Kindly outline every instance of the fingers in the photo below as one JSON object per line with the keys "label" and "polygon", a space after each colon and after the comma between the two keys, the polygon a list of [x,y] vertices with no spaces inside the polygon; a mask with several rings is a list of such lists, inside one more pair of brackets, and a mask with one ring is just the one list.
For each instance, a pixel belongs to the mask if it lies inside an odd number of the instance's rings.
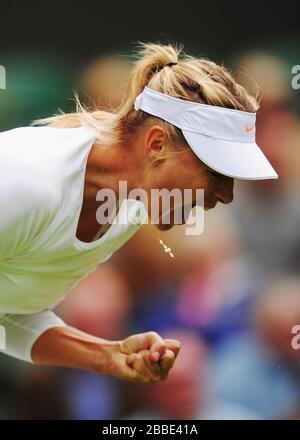
{"label": "fingers", "polygon": [[127,355],[126,358],[126,363],[131,369],[135,371],[138,376],[135,380],[142,382],[155,382],[166,379],[170,370],[173,366],[180,349],[180,341],[173,339],[163,339],[160,335],[153,331],[149,332],[133,335],[121,342],[121,352]]}
{"label": "fingers", "polygon": [[[173,352],[174,356],[174,360],[176,359],[181,347],[180,342],[174,339],[164,339],[165,347],[165,353],[161,354],[162,353],[157,354],[158,350],[156,350],[156,344],[153,345],[151,349],[151,359],[153,362],[157,362],[161,360],[164,356],[164,355],[168,350]],[[170,356],[170,352],[167,357],[169,359],[171,355]],[[155,350],[154,354],[153,350]]]}
{"label": "fingers", "polygon": [[143,358],[145,363],[150,371],[154,374],[155,377],[157,377],[161,378],[161,370],[160,363],[158,362],[153,362],[150,357],[150,351],[148,350],[143,354]]}
{"label": "fingers", "polygon": [[173,351],[167,349],[158,362],[154,362],[150,360],[150,356],[149,352],[144,354],[144,360],[149,369],[150,370],[155,373],[155,375],[160,377],[162,380],[167,378],[168,375],[170,370],[173,366],[175,361],[175,355]]}
{"label": "fingers", "polygon": [[145,334],[148,342],[148,347],[150,350],[150,358],[153,362],[157,362],[165,352],[166,350],[166,346],[165,342],[161,336],[157,333],[153,331],[152,331]]}
{"label": "fingers", "polygon": [[[148,332],[154,334],[154,336],[150,336],[148,340],[151,342],[152,340],[152,345],[150,349],[151,350],[151,354],[150,359],[154,362],[158,362],[162,357],[166,351],[167,349],[172,351],[173,352],[175,356],[174,360],[175,360],[180,350],[181,346],[179,341],[174,339],[164,339],[156,333],[154,332]],[[157,339],[157,342],[154,341]],[[169,353],[168,358],[170,355]]]}
{"label": "fingers", "polygon": [[175,360],[176,359],[181,347],[181,345],[179,341],[174,339],[164,339],[166,346],[167,349],[172,350],[175,356]]}
{"label": "fingers", "polygon": [[121,351],[127,354],[140,352],[138,351],[148,348],[148,342],[145,337],[145,334],[141,333],[141,334],[132,335],[121,341]]}
{"label": "fingers", "polygon": [[166,379],[168,375],[170,370],[173,366],[175,361],[175,355],[173,351],[168,349],[166,351],[159,362],[161,373],[161,377],[162,379]]}
{"label": "fingers", "polygon": [[154,362],[158,362],[162,355],[165,353],[166,349],[172,350],[174,353],[176,358],[180,349],[180,342],[174,339],[163,339],[157,332],[152,331],[150,332],[142,333],[135,335],[130,336],[121,342],[121,351],[124,353],[129,354],[134,352],[137,353],[142,350],[146,349],[150,349],[150,359]]}
{"label": "fingers", "polygon": [[158,361],[159,357],[165,352],[166,347],[163,339],[156,332],[152,331],[150,332],[142,333],[130,336],[125,339],[126,340],[121,341],[121,349],[123,353],[129,354],[134,352],[136,353],[142,350],[147,349],[151,349],[151,355],[153,358],[153,362]]}
{"label": "fingers", "polygon": [[127,364],[136,370],[140,375],[153,382],[158,382],[159,380],[163,380],[167,378],[170,370],[174,365],[175,360],[175,356],[174,352],[170,350],[166,350],[160,361],[155,363],[150,359],[150,350],[144,350],[137,353],[132,353],[127,356]]}
{"label": "fingers", "polygon": [[158,382],[161,378],[160,369],[158,365],[154,366],[157,368],[151,368],[150,365],[151,363],[149,359],[149,350],[143,350],[138,353],[132,353],[128,355],[126,360],[127,364],[135,370],[140,376],[139,381],[146,382]]}

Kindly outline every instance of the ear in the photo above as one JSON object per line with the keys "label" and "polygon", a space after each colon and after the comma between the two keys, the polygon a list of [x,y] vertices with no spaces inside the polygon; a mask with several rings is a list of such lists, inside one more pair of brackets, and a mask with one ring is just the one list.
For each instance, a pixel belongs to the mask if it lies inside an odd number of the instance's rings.
{"label": "ear", "polygon": [[164,141],[166,141],[166,132],[164,128],[159,125],[152,125],[147,131],[145,136],[144,141],[145,152],[149,159],[154,161],[154,160],[158,159],[161,154],[164,145]]}

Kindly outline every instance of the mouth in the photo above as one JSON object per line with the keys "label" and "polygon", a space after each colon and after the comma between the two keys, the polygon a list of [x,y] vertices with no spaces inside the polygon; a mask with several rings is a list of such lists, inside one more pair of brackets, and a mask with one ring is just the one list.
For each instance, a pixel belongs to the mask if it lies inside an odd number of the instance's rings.
{"label": "mouth", "polygon": [[[218,202],[218,200],[213,201],[215,202],[209,202],[211,203],[204,202],[204,211],[208,211],[215,208]],[[174,224],[161,224],[161,229],[163,230],[167,230],[174,226]],[[191,208],[192,210],[197,203],[196,202],[196,201],[193,201],[192,204]],[[169,215],[175,214],[174,213],[174,208],[169,211]],[[178,209],[183,210],[184,208],[184,206],[181,207],[176,209]],[[161,219],[165,216],[163,215],[162,214],[159,218]]]}
{"label": "mouth", "polygon": [[[159,229],[160,229],[165,231],[170,229],[176,224],[171,220],[174,219],[176,214],[183,216],[181,218],[183,219],[182,223],[178,223],[181,224],[185,224],[185,221],[184,216],[187,214],[183,211],[185,210],[185,206],[184,205],[177,207],[173,207],[168,211],[161,214],[160,214],[158,218],[159,220],[158,225],[159,223]],[[197,202],[196,200],[191,203],[191,207],[190,210],[192,209],[196,206]],[[163,218],[169,218],[171,222],[169,223],[163,223]]]}

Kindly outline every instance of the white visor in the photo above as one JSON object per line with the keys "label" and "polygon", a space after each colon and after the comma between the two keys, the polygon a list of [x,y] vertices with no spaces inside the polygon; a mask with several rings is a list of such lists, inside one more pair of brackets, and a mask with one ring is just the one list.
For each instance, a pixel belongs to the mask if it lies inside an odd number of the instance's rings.
{"label": "white visor", "polygon": [[254,180],[279,178],[277,174],[255,141],[255,133],[256,113],[248,112],[184,100],[156,91],[146,86],[142,92],[135,99],[135,110],[141,110],[166,121],[181,129],[184,136],[189,145],[198,158],[208,166],[219,173],[233,178]]}

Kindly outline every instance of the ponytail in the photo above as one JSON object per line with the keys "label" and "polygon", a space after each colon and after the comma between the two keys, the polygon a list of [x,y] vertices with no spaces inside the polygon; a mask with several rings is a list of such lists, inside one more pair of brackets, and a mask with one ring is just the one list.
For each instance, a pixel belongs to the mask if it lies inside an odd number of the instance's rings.
{"label": "ponytail", "polygon": [[[248,93],[244,87],[236,82],[231,73],[223,66],[204,58],[197,58],[184,54],[182,45],[167,45],[139,42],[135,55],[137,59],[134,63],[127,82],[124,95],[119,106],[112,112],[102,110],[90,111],[81,104],[77,94],[75,94],[76,106],[76,112],[67,114],[63,113],[47,118],[34,121],[31,125],[47,125],[53,127],[73,127],[84,126],[93,127],[97,133],[97,139],[101,145],[107,145],[117,141],[121,142],[148,118],[155,118],[140,110],[135,112],[134,105],[135,99],[142,91],[146,85],[155,90],[182,99],[211,105],[215,105],[250,112],[256,112],[259,106],[257,99]],[[163,120],[170,141],[180,149],[187,146],[180,129]]]}

